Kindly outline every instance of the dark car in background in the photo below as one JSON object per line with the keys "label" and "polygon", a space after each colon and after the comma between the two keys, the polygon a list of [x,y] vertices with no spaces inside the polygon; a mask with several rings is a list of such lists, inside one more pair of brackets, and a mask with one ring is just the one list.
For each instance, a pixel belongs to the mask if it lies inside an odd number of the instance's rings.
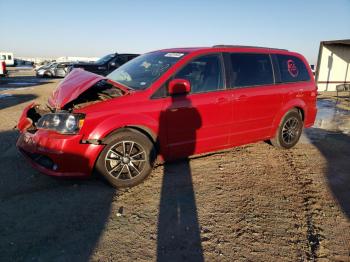
{"label": "dark car in background", "polygon": [[114,53],[105,56],[101,58],[95,62],[91,63],[85,63],[81,62],[72,64],[69,68],[68,72],[72,71],[75,68],[80,68],[93,73],[105,76],[116,69],[120,66],[138,56],[138,54],[122,54]]}
{"label": "dark car in background", "polygon": [[36,76],[39,77],[65,77],[68,73],[68,69],[71,64],[70,62],[63,62],[59,63],[53,62],[54,63],[50,63],[41,67],[36,70]]}

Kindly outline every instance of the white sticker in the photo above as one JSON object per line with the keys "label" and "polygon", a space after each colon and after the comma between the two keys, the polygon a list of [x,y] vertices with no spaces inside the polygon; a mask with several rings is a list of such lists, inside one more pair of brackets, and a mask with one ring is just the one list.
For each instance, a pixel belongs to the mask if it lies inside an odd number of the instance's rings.
{"label": "white sticker", "polygon": [[147,69],[148,68],[151,66],[151,63],[149,63],[146,61],[145,61],[140,65]]}
{"label": "white sticker", "polygon": [[178,58],[183,56],[185,54],[181,53],[168,53],[163,56],[167,57],[171,57]]}

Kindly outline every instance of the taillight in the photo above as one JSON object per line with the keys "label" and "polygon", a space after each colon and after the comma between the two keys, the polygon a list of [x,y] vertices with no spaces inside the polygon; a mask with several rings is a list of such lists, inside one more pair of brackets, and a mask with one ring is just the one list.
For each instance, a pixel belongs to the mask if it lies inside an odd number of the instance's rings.
{"label": "taillight", "polygon": [[6,70],[6,63],[5,62],[1,62],[2,66],[2,70],[5,74]]}

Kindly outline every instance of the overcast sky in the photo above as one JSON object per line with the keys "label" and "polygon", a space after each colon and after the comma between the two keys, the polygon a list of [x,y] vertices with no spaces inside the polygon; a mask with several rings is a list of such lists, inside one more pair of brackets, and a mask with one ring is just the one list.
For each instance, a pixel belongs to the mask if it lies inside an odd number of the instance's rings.
{"label": "overcast sky", "polygon": [[162,0],[158,1],[146,0],[113,1],[103,0],[74,0],[45,1],[37,0],[0,0],[0,23],[1,27],[0,50],[14,52],[15,56],[33,56],[46,57],[69,56],[101,56],[115,51],[140,53],[168,47],[209,46],[217,44],[232,44],[265,46],[288,49],[302,53],[312,63],[316,62],[320,40],[350,39],[350,0],[303,0],[286,1],[276,0],[251,0],[233,1],[215,0],[211,1],[199,0],[170,1]]}

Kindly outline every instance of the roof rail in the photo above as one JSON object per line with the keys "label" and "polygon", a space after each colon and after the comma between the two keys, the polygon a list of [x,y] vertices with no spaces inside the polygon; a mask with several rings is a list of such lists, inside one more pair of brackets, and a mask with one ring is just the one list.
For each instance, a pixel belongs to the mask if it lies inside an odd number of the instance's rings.
{"label": "roof rail", "polygon": [[215,45],[211,47],[216,48],[259,48],[263,49],[278,50],[289,51],[286,49],[273,48],[267,47],[255,46],[251,46],[237,45]]}

